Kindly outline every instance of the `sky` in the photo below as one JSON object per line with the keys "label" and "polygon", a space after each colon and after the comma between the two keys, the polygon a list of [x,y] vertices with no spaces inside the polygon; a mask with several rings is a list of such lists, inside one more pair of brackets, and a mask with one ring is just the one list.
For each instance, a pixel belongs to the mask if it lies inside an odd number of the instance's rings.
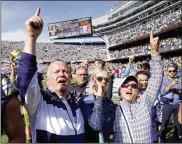
{"label": "sky", "polygon": [[25,25],[25,21],[29,19],[32,15],[33,16],[37,8],[40,7],[41,11],[40,15],[44,22],[44,28],[41,34],[38,39],[39,42],[49,42],[49,37],[47,25],[49,23],[68,20],[73,19],[85,17],[90,17],[91,15],[92,19],[94,19],[102,16],[108,13],[113,5],[117,4],[119,2],[117,1],[2,1],[1,4],[1,37],[2,40],[17,41],[24,41],[26,36]]}

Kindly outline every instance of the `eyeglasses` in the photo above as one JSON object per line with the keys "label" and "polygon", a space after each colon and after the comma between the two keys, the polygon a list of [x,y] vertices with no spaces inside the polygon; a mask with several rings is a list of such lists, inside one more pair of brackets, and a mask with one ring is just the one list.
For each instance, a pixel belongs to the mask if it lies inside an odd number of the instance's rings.
{"label": "eyeglasses", "polygon": [[84,76],[86,77],[88,74],[77,74],[79,77]]}
{"label": "eyeglasses", "polygon": [[171,72],[175,73],[177,71],[175,70],[170,70],[167,72],[171,73]]}
{"label": "eyeglasses", "polygon": [[110,82],[110,77],[104,77],[98,76],[100,77],[96,77],[97,81],[102,82],[104,79],[107,83]]}
{"label": "eyeglasses", "polygon": [[129,88],[127,87],[131,86],[131,88],[137,89],[138,88],[138,84],[124,84],[120,87],[125,88]]}

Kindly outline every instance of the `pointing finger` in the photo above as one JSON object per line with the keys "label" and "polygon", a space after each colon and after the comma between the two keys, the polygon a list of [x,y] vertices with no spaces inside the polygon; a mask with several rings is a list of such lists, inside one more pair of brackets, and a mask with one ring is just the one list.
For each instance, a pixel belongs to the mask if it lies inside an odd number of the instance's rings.
{"label": "pointing finger", "polygon": [[38,7],[36,11],[35,16],[39,16],[40,14],[40,8]]}
{"label": "pointing finger", "polygon": [[153,31],[151,29],[150,34],[150,40],[154,39],[153,38]]}
{"label": "pointing finger", "polygon": [[160,37],[155,37],[153,40],[157,42],[158,42],[159,38]]}
{"label": "pointing finger", "polygon": [[157,42],[159,39],[159,37],[157,37],[156,40]]}
{"label": "pointing finger", "polygon": [[42,25],[38,18],[35,16],[31,19],[33,19],[34,25],[40,28],[42,28]]}
{"label": "pointing finger", "polygon": [[38,19],[39,19],[39,20],[43,25],[43,20],[38,16],[34,16]]}
{"label": "pointing finger", "polygon": [[41,18],[37,16],[34,16],[38,21],[40,25],[40,27],[43,27],[43,22]]}

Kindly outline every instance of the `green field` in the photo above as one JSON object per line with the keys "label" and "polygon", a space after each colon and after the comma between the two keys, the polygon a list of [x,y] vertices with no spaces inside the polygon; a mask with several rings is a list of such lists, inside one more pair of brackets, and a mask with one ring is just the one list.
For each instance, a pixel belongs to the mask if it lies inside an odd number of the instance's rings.
{"label": "green field", "polygon": [[[171,127],[169,127],[169,133],[167,135],[167,139],[168,143],[172,143],[172,138],[173,128]],[[3,144],[8,143],[8,137],[6,135],[2,135],[1,137],[1,141],[0,142]],[[115,96],[112,96],[112,99],[114,103],[118,104],[119,102],[119,98]],[[43,87],[45,90],[46,88],[46,84],[44,80],[42,81]],[[108,142],[110,143],[114,142],[112,141],[113,137],[114,136],[109,137],[112,139]],[[75,83],[75,79],[71,79],[73,80],[70,82]],[[26,143],[28,143],[27,141]]]}

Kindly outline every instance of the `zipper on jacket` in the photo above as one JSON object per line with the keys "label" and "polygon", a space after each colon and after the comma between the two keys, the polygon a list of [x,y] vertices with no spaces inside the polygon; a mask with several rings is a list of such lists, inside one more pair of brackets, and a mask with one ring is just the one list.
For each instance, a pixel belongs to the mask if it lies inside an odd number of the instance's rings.
{"label": "zipper on jacket", "polygon": [[[77,135],[77,133],[76,128],[75,128],[70,116],[68,111],[66,107],[66,109],[67,113],[71,122],[72,125],[75,132],[75,135]],[[76,126],[76,123],[75,124]]]}

